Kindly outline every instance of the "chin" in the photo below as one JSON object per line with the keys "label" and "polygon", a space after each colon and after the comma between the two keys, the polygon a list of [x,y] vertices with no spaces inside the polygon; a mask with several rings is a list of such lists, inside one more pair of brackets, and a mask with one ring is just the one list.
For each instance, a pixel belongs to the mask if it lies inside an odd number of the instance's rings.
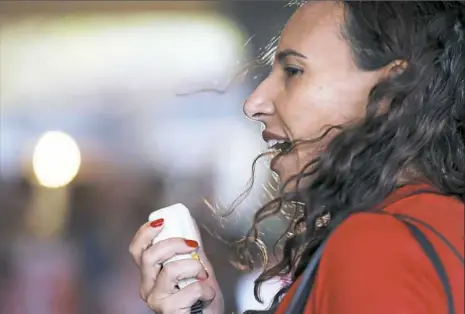
{"label": "chin", "polygon": [[[290,171],[290,169],[286,169],[285,167],[280,167],[274,166],[271,170],[277,175],[279,179],[278,180],[279,184],[281,185],[287,182],[296,172],[294,171]],[[291,190],[295,188],[295,183],[293,182],[288,184],[287,185],[285,191],[286,192]]]}
{"label": "chin", "polygon": [[271,165],[270,164],[270,169],[279,179],[279,181],[280,183],[285,182],[286,178],[286,172],[284,167],[282,167],[282,160],[277,160],[277,162],[276,162]]}
{"label": "chin", "polygon": [[[271,169],[279,178],[280,185],[285,183],[299,173],[300,168],[295,159],[289,158],[282,158],[275,163]],[[296,181],[292,179],[292,182],[288,183],[286,187],[285,192],[293,191],[296,187]],[[304,182],[308,182],[308,178],[299,182],[301,187]]]}

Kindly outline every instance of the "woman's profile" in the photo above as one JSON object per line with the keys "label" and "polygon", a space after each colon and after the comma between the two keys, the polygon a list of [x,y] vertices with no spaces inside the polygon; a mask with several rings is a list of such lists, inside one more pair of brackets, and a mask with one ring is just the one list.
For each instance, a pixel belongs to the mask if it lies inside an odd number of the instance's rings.
{"label": "woman's profile", "polygon": [[[246,101],[244,111],[247,117],[264,125],[263,138],[275,153],[270,166],[279,175],[282,188],[278,197],[257,211],[253,228],[264,219],[277,213],[285,203],[299,204],[285,243],[281,261],[263,271],[256,283],[256,295],[260,283],[277,276],[289,276],[292,280],[276,296],[269,312],[321,314],[464,313],[464,261],[465,159],[465,3],[460,1],[309,1],[300,5],[281,33],[271,72]],[[223,314],[223,300],[206,252],[198,250],[209,274],[197,260],[177,261],[160,268],[160,264],[174,255],[199,249],[198,244],[188,239],[173,238],[151,245],[151,241],[164,225],[162,220],[141,226],[129,248],[141,273],[140,295],[155,313],[190,313],[190,307],[198,300],[205,301],[204,313]],[[197,276],[199,281],[180,290],[176,286],[177,279]],[[312,272],[306,272],[314,262],[318,262]]]}

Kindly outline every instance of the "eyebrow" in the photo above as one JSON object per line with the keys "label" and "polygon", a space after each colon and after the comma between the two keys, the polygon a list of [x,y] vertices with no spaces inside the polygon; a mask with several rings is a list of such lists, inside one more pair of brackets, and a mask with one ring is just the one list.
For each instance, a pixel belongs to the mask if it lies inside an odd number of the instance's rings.
{"label": "eyebrow", "polygon": [[304,55],[294,50],[290,49],[286,49],[277,53],[276,58],[278,61],[278,62],[282,63],[288,56],[293,56],[302,58],[306,59],[308,58]]}

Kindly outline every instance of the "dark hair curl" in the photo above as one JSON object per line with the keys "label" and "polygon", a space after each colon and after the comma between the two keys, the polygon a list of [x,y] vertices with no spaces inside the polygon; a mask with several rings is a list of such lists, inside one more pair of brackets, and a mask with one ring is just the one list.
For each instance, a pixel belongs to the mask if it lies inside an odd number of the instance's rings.
{"label": "dark hair curl", "polygon": [[[249,236],[256,237],[258,224],[268,217],[278,213],[284,204],[291,202],[302,204],[295,214],[300,210],[302,215],[290,223],[281,258],[274,266],[266,268],[256,281],[254,295],[259,300],[259,287],[261,283],[275,276],[291,276],[293,281],[301,274],[312,255],[329,233],[351,213],[369,211],[381,204],[384,199],[398,187],[399,182],[412,183],[428,183],[441,194],[454,197],[465,203],[465,3],[461,1],[343,1],[345,18],[341,31],[351,48],[356,66],[370,72],[401,60],[402,69],[374,87],[370,93],[366,116],[363,120],[351,125],[335,126],[339,131],[329,142],[325,150],[309,163],[306,168],[282,186],[280,195],[257,212]],[[280,290],[275,297],[271,309],[275,309],[283,294],[288,290],[289,286]],[[317,225],[318,219],[325,215],[331,215],[331,222],[326,226]],[[291,180],[298,183],[295,189],[288,191],[285,187]],[[299,182],[305,177],[311,177],[311,181],[305,185]],[[248,311],[245,313],[260,313],[260,311]]]}

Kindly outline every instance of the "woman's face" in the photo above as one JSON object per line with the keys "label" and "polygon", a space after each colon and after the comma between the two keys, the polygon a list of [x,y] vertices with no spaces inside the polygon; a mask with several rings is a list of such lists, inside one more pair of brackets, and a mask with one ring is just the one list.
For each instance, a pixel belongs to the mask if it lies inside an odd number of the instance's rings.
{"label": "woman's face", "polygon": [[[328,1],[313,1],[305,4],[292,16],[282,33],[271,73],[255,90],[244,105],[244,111],[249,118],[262,122],[265,127],[263,134],[264,140],[270,143],[271,140],[284,140],[288,141],[312,139],[321,136],[328,126],[345,124],[364,116],[370,90],[384,75],[383,71],[367,72],[359,70],[354,63],[349,46],[341,34],[344,11],[343,7],[336,2]],[[322,142],[318,144],[301,145],[288,154],[282,155],[272,167],[280,176],[281,180],[285,180],[297,172],[314,157],[317,152],[325,144]]]}

